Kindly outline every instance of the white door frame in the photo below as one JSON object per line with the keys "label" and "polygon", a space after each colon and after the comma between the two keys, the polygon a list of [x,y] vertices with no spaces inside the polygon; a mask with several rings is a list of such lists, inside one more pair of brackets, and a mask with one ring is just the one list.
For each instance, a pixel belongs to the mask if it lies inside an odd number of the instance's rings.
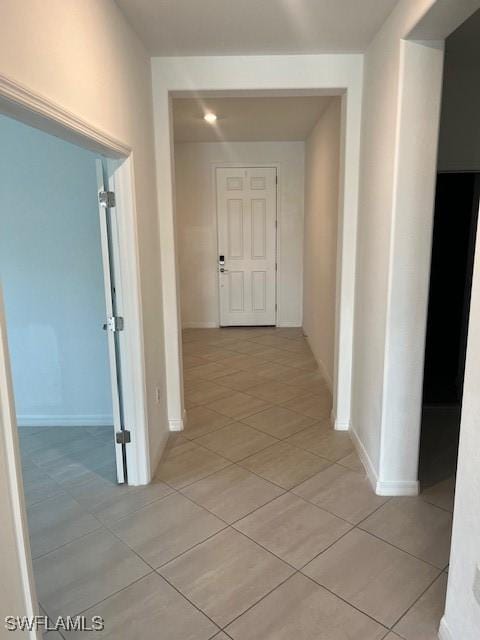
{"label": "white door frame", "polygon": [[170,430],[183,430],[184,415],[181,330],[181,315],[179,299],[179,274],[175,227],[175,192],[173,128],[171,114],[171,97],[202,96],[262,96],[326,95],[342,97],[342,139],[337,262],[335,360],[333,381],[334,393],[332,418],[336,429],[349,429],[350,425],[356,247],[363,60],[363,55],[349,54],[340,56],[328,55],[248,56],[173,58],[152,58],[158,212],[159,210],[167,386],[167,402]]}
{"label": "white door frame", "polygon": [[[276,185],[276,218],[277,222],[276,235],[276,253],[277,269],[275,283],[276,307],[275,322],[275,326],[278,326],[278,318],[280,314],[279,282],[281,281],[281,262],[279,236],[279,232],[281,224],[281,201],[279,196],[280,192],[280,174],[281,162],[257,163],[233,162],[216,162],[211,165],[212,176],[211,181],[212,196],[210,201],[216,203],[212,208],[212,221],[216,239],[215,248],[216,252],[213,258],[213,264],[217,265],[219,252],[218,249],[218,211],[216,193],[217,186],[216,177],[218,168],[272,168],[276,169],[277,182]],[[218,278],[215,291],[217,314],[217,321],[216,326],[220,327],[220,304]]]}
{"label": "white door frame", "polygon": [[[123,285],[125,327],[122,356],[126,423],[132,433],[132,443],[126,448],[130,484],[147,484],[151,477],[147,425],[144,349],[136,212],[133,182],[133,161],[130,147],[97,129],[49,100],[0,74],[0,112],[29,125],[107,157],[112,182],[115,186],[117,202],[116,211],[119,233],[119,254],[122,258],[120,277]],[[7,459],[6,480],[0,484],[0,504],[9,506],[10,520],[7,516],[5,531],[0,534],[0,541],[15,541],[16,551],[12,551],[12,562],[16,574],[11,576],[12,582],[17,575],[20,580],[19,588],[23,594],[24,610],[12,612],[16,615],[32,615],[38,611],[28,536],[19,447],[6,332],[6,320],[1,300],[0,285],[0,460],[3,455]],[[41,640],[41,631],[31,631],[28,636],[33,640]]]}

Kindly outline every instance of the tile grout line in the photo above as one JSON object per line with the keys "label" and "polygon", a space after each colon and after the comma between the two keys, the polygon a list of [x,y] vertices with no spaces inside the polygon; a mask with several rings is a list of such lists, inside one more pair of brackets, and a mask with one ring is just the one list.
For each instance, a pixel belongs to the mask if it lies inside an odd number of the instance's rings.
{"label": "tile grout line", "polygon": [[424,590],[407,609],[395,622],[390,629],[393,631],[395,627],[411,610],[426,593],[435,583],[439,579],[443,572],[441,571]]}
{"label": "tile grout line", "polygon": [[254,603],[245,609],[244,611],[234,618],[220,629],[225,632],[226,629],[253,608],[279,588],[295,575],[299,572],[295,570],[295,571],[266,593],[258,600]]}
{"label": "tile grout line", "polygon": [[[278,498],[290,492],[287,490],[283,490],[283,492],[278,495],[273,497],[263,504],[257,507],[231,522],[226,521],[226,520],[206,507],[202,504],[198,502],[193,498],[189,496],[184,494],[180,489],[179,492],[196,505],[204,509],[227,524],[229,527],[250,515],[256,511],[269,504]],[[259,476],[255,476],[262,480],[266,481]],[[273,485],[274,487],[279,488],[277,485]]]}
{"label": "tile grout line", "polygon": [[154,571],[172,588],[183,598],[189,603],[198,611],[203,615],[213,624],[214,624],[217,629],[214,634],[210,638],[210,639],[214,638],[222,629],[210,616],[192,601],[183,593],[179,589],[157,570]]}
{"label": "tile grout line", "polygon": [[[99,526],[92,530],[82,534],[50,550],[35,557],[32,554],[32,562],[34,563],[45,558],[47,556],[58,551],[68,545],[76,542],[80,540],[93,533],[98,533],[102,529],[107,528],[99,520]],[[84,512],[89,515],[93,515],[90,512]]]}
{"label": "tile grout line", "polygon": [[324,585],[321,584],[315,580],[315,579],[300,572],[303,576],[321,588],[326,590],[332,595],[340,600],[363,615],[367,617],[373,621],[378,625],[382,627],[387,630],[387,635],[391,629],[368,613],[362,610],[357,606],[351,603],[347,600]]}
{"label": "tile grout line", "polygon": [[434,503],[429,501],[424,497],[424,493],[420,492],[417,497],[421,499],[425,502],[431,506],[435,507],[442,510],[443,511],[448,513],[453,516],[453,512],[452,510]]}
{"label": "tile grout line", "polygon": [[[235,424],[241,424],[253,429],[262,435],[266,435],[275,439],[277,441],[270,444],[257,451],[238,460],[231,460],[235,463],[239,463],[279,443],[284,443],[295,449],[307,452],[315,456],[332,464],[339,464],[339,461],[355,452],[353,445],[351,451],[346,453],[336,460],[332,460],[321,455],[312,450],[290,442],[288,440],[299,435],[321,423],[318,419],[310,425],[284,438],[279,438],[261,430],[244,422],[240,419],[205,434],[191,439],[190,441],[219,455],[225,457],[225,454],[222,454],[208,446],[207,444],[199,443],[198,440],[211,434],[216,433]],[[344,465],[340,465],[353,472],[354,470]],[[324,436],[330,435],[326,429]]]}
{"label": "tile grout line", "polygon": [[[172,584],[170,582],[167,578],[160,573],[160,569],[180,557],[185,553],[190,550],[228,528],[228,526],[217,531],[209,537],[173,558],[156,568],[154,567],[147,561],[135,550],[127,543],[120,538],[114,531],[110,531],[113,536],[123,544],[143,562],[149,567],[152,571],[142,577],[156,573],[186,600],[206,617],[219,629],[219,626],[204,612],[184,594]],[[131,586],[132,583],[119,591],[121,591]],[[103,600],[105,600],[116,594],[112,594]],[[92,606],[97,606],[97,604]]]}
{"label": "tile grout line", "polygon": [[111,598],[121,593],[139,582],[144,579],[156,573],[154,569],[138,578],[121,588],[106,596],[97,602],[80,611],[80,612],[73,615],[78,616],[84,615],[88,611],[102,604]]}
{"label": "tile grout line", "polygon": [[398,546],[374,533],[363,528],[357,525],[356,528],[365,533],[373,537],[382,542],[387,544],[417,560],[418,561],[422,562],[439,571],[439,574],[445,569],[441,568],[429,561],[419,557],[408,551]]}

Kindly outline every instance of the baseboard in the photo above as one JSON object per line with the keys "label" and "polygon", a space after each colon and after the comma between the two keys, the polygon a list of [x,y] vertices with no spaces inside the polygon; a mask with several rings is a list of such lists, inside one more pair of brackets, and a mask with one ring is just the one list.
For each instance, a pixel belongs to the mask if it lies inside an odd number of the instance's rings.
{"label": "baseboard", "polygon": [[321,359],[316,355],[310,340],[309,336],[304,332],[305,337],[313,355],[324,378],[328,388],[333,395],[333,382],[327,370],[325,365]]}
{"label": "baseboard", "polygon": [[216,322],[186,322],[182,323],[182,328],[185,329],[201,329],[218,328],[219,324]]}
{"label": "baseboard", "polygon": [[179,432],[183,431],[187,421],[187,414],[185,410],[183,413],[183,418],[181,419],[170,419],[169,422],[169,430],[172,432]]}
{"label": "baseboard", "polygon": [[417,496],[419,493],[419,481],[384,481],[378,480],[375,489],[377,495],[384,496]]}
{"label": "baseboard", "polygon": [[167,444],[169,436],[169,431],[162,432],[162,434],[157,446],[156,450],[151,452],[150,471],[150,476],[148,479],[148,483],[150,483],[154,476],[161,459],[163,453]]}
{"label": "baseboard", "polygon": [[303,326],[297,321],[281,321],[277,320],[276,326],[280,328],[300,328]]}
{"label": "baseboard", "polygon": [[331,421],[331,425],[332,423],[334,429],[340,431],[349,431],[351,426],[349,421],[344,421],[337,419],[335,415],[333,409],[330,416]]}
{"label": "baseboard", "polygon": [[21,414],[17,416],[17,424],[21,427],[51,427],[58,426],[75,427],[98,426],[107,426],[112,427],[114,418],[110,415],[101,414],[71,415],[35,415]]}
{"label": "baseboard", "polygon": [[350,425],[350,435],[358,455],[365,469],[367,476],[374,491],[376,492],[378,481],[378,477],[376,471],[372,462],[363,444],[357,434],[354,428]]}
{"label": "baseboard", "polygon": [[373,464],[364,446],[354,428],[350,427],[350,434],[354,445],[367,474],[367,476],[375,493],[380,496],[417,496],[419,493],[419,485],[418,481],[386,481],[380,480]]}
{"label": "baseboard", "polygon": [[439,640],[455,640],[453,634],[448,626],[444,615],[441,620],[438,635]]}

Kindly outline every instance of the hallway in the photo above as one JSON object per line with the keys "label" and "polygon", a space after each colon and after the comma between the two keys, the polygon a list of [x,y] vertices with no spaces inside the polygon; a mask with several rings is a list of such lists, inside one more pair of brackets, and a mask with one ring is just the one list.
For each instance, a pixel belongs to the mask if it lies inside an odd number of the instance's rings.
{"label": "hallway", "polygon": [[[184,434],[173,434],[154,483],[146,488],[114,485],[112,461],[81,471],[74,452],[81,450],[81,431],[62,445],[54,432],[49,449],[39,448],[38,430],[21,429],[35,571],[40,604],[51,618],[67,614],[102,615],[106,631],[84,633],[90,638],[190,640],[255,640],[288,640],[295,635],[299,640],[376,639],[434,640],[443,607],[451,523],[451,482],[432,488],[420,498],[385,498],[374,495],[346,432],[333,432],[329,423],[331,396],[299,329],[248,329],[186,330],[184,337],[185,383],[188,423]],[[102,435],[91,430],[85,435],[102,453]]]}

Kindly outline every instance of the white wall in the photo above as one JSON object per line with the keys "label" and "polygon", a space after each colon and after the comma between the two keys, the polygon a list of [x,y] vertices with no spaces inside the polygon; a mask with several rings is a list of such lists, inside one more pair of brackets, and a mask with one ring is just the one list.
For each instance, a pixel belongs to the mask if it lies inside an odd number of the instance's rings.
{"label": "white wall", "polygon": [[334,373],[335,320],[338,212],[339,207],[341,124],[341,100],[333,97],[331,102],[311,132],[306,142],[305,165],[305,213],[303,291],[303,326],[314,356],[324,372],[328,383],[332,388]]}
{"label": "white wall", "polygon": [[0,115],[0,228],[0,273],[4,294],[18,424],[29,425],[113,425],[106,333],[101,329],[105,318],[105,305],[100,233],[98,215],[95,154]]}
{"label": "white wall", "polygon": [[389,298],[393,208],[396,184],[399,103],[401,96],[401,40],[433,2],[429,0],[413,3],[404,0],[399,3],[365,53],[362,116],[362,134],[356,276],[354,346],[352,392],[352,430],[369,469],[373,482],[379,477],[384,409],[385,362],[387,325],[387,313]]}
{"label": "white wall", "polygon": [[[475,575],[475,568],[480,562],[480,515],[476,506],[480,500],[480,431],[478,427],[480,416],[480,401],[478,363],[480,359],[480,335],[478,329],[480,318],[480,243],[478,232],[470,313],[467,358],[465,376],[456,486],[456,495],[446,610],[441,626],[442,640],[476,640],[480,635],[480,604],[474,599],[472,591]],[[479,11],[446,40],[444,85],[439,146],[439,170],[471,170],[480,171],[480,92],[477,80],[480,69],[480,42],[478,35],[480,23]]]}
{"label": "white wall", "polygon": [[279,165],[278,242],[278,310],[277,321],[280,326],[302,326],[302,262],[304,175],[304,142],[229,142],[225,143],[175,143],[176,222],[179,252],[182,323],[184,327],[218,326],[218,282],[216,200],[214,176],[214,164],[235,163],[251,166],[266,164]]}
{"label": "white wall", "polygon": [[[112,0],[49,0],[47,11],[43,0],[28,0],[27,4],[11,0],[3,0],[2,5],[2,37],[0,41],[0,73],[52,101],[91,125],[131,147],[135,185],[136,220],[140,260],[146,395],[152,463],[154,469],[167,434],[161,291],[161,278],[155,182],[155,163],[153,139],[150,63],[148,54]],[[156,387],[160,387],[161,403],[156,402]]]}
{"label": "white wall", "polygon": [[401,45],[402,88],[397,119],[397,136],[390,250],[389,283],[386,329],[381,453],[378,486],[382,493],[416,493],[418,489],[418,455],[420,436],[425,344],[436,175],[437,150],[443,59],[443,47],[404,41]]}
{"label": "white wall", "polygon": [[468,345],[463,398],[454,517],[446,609],[441,626],[441,640],[477,640],[480,636],[480,603],[474,598],[472,590],[474,582],[476,567],[480,565],[480,512],[478,508],[480,501],[480,377],[478,364],[480,360],[480,333],[478,329],[480,321],[480,243],[477,236],[477,241],[469,324]]}

